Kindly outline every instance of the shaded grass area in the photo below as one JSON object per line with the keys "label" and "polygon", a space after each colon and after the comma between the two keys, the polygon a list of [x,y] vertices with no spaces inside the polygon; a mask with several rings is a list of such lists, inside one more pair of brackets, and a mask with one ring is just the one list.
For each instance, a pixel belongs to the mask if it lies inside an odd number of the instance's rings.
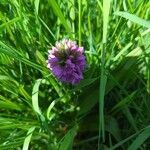
{"label": "shaded grass area", "polygon": [[[150,31],[150,24],[148,20],[150,19],[150,2],[147,0],[108,1],[102,0],[77,1],[73,0],[66,1],[54,0],[29,0],[25,1],[21,0],[1,0],[0,3],[0,149],[34,149],[42,150],[49,149],[68,150],[73,149],[78,150],[93,150],[97,149],[104,150],[127,150],[125,149],[134,150],[138,149],[145,150],[150,148],[150,120],[149,116],[150,112]],[[47,52],[56,41],[63,38],[69,38],[76,41],[79,45],[84,46],[87,64],[87,67],[84,73],[84,78],[79,85],[74,86],[61,83],[56,79],[46,67]]]}

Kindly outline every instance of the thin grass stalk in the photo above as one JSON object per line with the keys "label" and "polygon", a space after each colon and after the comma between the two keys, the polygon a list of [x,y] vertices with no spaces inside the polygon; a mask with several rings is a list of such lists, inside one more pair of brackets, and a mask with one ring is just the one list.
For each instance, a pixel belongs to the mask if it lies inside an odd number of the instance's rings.
{"label": "thin grass stalk", "polygon": [[103,0],[103,39],[101,55],[101,70],[100,75],[101,73],[100,79],[100,83],[99,100],[99,135],[98,146],[98,150],[100,149],[100,145],[101,139],[102,137],[102,142],[106,141],[105,140],[105,126],[104,119],[105,121],[104,116],[104,104],[105,88],[107,80],[106,72],[105,69],[106,55],[106,51],[107,35],[107,31],[109,15],[110,4],[110,0],[106,1],[108,0]]}
{"label": "thin grass stalk", "polygon": [[79,46],[81,46],[81,0],[78,0],[78,34]]}

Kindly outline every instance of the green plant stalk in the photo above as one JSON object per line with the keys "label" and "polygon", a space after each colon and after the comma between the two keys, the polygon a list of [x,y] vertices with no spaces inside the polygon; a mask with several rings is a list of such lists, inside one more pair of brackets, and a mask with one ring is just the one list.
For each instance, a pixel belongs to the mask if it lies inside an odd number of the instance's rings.
{"label": "green plant stalk", "polygon": [[110,0],[103,0],[103,41],[101,55],[101,70],[100,83],[99,100],[99,135],[98,146],[98,150],[100,149],[100,143],[101,137],[102,135],[102,140],[104,143],[105,139],[105,126],[104,119],[105,121],[104,116],[104,102],[105,90],[107,79],[107,78],[105,70],[106,55],[106,51],[107,35],[107,31],[109,16],[110,4]]}
{"label": "green plant stalk", "polygon": [[71,22],[72,32],[73,36],[72,36],[74,40],[75,38],[75,21],[74,23],[75,19],[75,1],[74,0],[70,0],[69,2],[68,0],[68,10],[70,10],[70,14]]}
{"label": "green plant stalk", "polygon": [[[149,94],[150,92],[150,69],[148,68],[147,69],[147,90]],[[148,67],[150,65],[150,59],[148,59]]]}
{"label": "green plant stalk", "polygon": [[78,34],[79,38],[78,36],[79,43],[79,46],[81,46],[81,0],[78,0]]}
{"label": "green plant stalk", "polygon": [[105,73],[105,60],[106,62],[105,57],[106,53],[105,50],[106,52],[105,48],[106,46],[104,45],[106,45],[104,42],[102,51],[101,54],[102,52],[101,58],[102,56],[101,65],[101,73],[100,84],[100,88],[99,95],[100,93],[99,98],[99,141],[100,143],[101,134],[102,136],[102,140],[104,143],[105,139],[105,134],[104,119],[104,104],[105,88],[107,80],[107,77]]}

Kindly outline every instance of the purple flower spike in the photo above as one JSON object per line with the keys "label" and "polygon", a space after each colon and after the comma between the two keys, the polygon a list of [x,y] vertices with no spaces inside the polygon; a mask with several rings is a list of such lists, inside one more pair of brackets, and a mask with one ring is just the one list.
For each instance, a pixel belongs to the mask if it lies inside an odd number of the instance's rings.
{"label": "purple flower spike", "polygon": [[86,64],[84,53],[84,48],[77,45],[76,42],[66,39],[63,40],[58,42],[56,42],[55,47],[52,47],[52,49],[48,51],[48,55],[47,66],[57,78],[61,81],[68,83],[74,84],[78,84],[83,78],[83,72],[85,68]]}

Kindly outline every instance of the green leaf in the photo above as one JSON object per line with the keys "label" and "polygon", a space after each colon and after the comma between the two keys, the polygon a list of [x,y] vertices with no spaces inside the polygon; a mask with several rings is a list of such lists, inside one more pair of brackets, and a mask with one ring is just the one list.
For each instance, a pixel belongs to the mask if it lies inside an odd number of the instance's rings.
{"label": "green leaf", "polygon": [[135,15],[131,14],[127,12],[126,12],[118,11],[120,12],[116,12],[113,14],[120,16],[129,20],[133,22],[138,24],[147,28],[150,28],[150,21],[147,21],[138,17]]}
{"label": "green leaf", "polygon": [[110,5],[111,1],[109,0],[103,0],[103,43],[106,43],[107,37],[108,24],[109,18]]}
{"label": "green leaf", "polygon": [[0,99],[0,108],[6,109],[15,110],[21,111],[21,110],[20,106],[19,106],[13,102],[12,102],[8,100],[2,101]]}
{"label": "green leaf", "polygon": [[69,27],[67,22],[59,6],[55,0],[48,0],[48,1],[52,8],[56,16],[59,17],[59,18],[61,22],[65,28],[67,32],[71,33],[71,31],[70,27]]}
{"label": "green leaf", "polygon": [[55,36],[51,30],[44,21],[45,20],[42,20],[39,16],[39,19],[43,25],[52,36],[55,40],[56,40]]}
{"label": "green leaf", "polygon": [[98,101],[99,88],[97,86],[93,85],[91,88],[89,88],[86,90],[84,92],[79,98],[79,100],[81,100],[80,106],[79,104],[80,109],[78,113],[78,116],[85,114],[93,108]]}
{"label": "green leaf", "polygon": [[36,69],[41,71],[42,67],[39,65],[33,62],[32,62],[29,60],[18,51],[15,49],[6,45],[6,44],[0,41],[0,52],[4,53],[4,54],[9,56],[17,60],[21,61],[26,64],[34,68],[36,68]]}
{"label": "green leaf", "polygon": [[145,141],[147,139],[150,137],[150,126],[148,126],[148,127],[144,129],[144,131],[137,136],[137,137],[129,147],[128,150],[137,150]]}
{"label": "green leaf", "polygon": [[8,76],[2,75],[0,75],[0,81],[2,81],[7,80],[12,82],[16,84],[17,87],[19,84],[17,81],[12,78]]}
{"label": "green leaf", "polygon": [[100,57],[101,61],[100,77],[99,94],[99,136],[98,149],[100,145],[100,140],[102,136],[102,140],[104,141],[105,137],[105,131],[104,114],[104,101],[105,91],[107,80],[107,76],[105,72],[105,68],[106,54],[106,48],[107,34],[109,18],[110,5],[111,1],[109,0],[103,0],[103,45],[101,53],[101,59]]}
{"label": "green leaf", "polygon": [[81,18],[82,20],[81,15],[81,7],[82,3],[81,5],[81,0],[76,1],[78,2],[78,34],[79,38],[78,36],[79,44],[80,47],[81,45],[81,39],[82,35],[81,30]]}
{"label": "green leaf", "polygon": [[31,97],[24,88],[24,87],[20,85],[19,88],[19,92],[24,98],[30,102],[31,102]]}
{"label": "green leaf", "polygon": [[36,81],[33,88],[32,95],[32,103],[34,111],[38,113],[40,115],[42,115],[41,111],[39,107],[38,101],[38,97],[39,87],[41,83],[42,79],[40,79],[36,80]]}
{"label": "green leaf", "polygon": [[12,24],[13,24],[17,22],[22,18],[19,17],[17,17],[13,19],[8,21],[9,22],[6,22],[0,25],[0,30],[7,28],[5,27]]}
{"label": "green leaf", "polygon": [[39,4],[40,0],[36,0],[34,1],[35,7],[35,11],[38,16]]}
{"label": "green leaf", "polygon": [[138,91],[135,91],[133,92],[125,98],[120,101],[113,107],[111,111],[113,111],[117,109],[119,109],[119,110],[126,106],[126,105],[132,101],[133,101],[133,98],[137,92]]}
{"label": "green leaf", "polygon": [[52,101],[47,110],[47,119],[50,120],[54,117],[54,116],[51,111],[52,109],[55,105],[57,101],[58,100],[53,100],[55,101]]}
{"label": "green leaf", "polygon": [[29,144],[30,143],[33,132],[35,129],[34,125],[33,127],[30,128],[27,133],[27,137],[25,138],[22,150],[28,150]]}
{"label": "green leaf", "polygon": [[60,144],[59,150],[67,150],[71,147],[72,147],[74,137],[75,137],[77,129],[77,125],[76,125],[71,129],[70,129],[64,137]]}
{"label": "green leaf", "polygon": [[117,141],[120,141],[121,140],[120,131],[118,124],[117,119],[116,119],[111,116],[106,116],[106,126],[105,130],[112,134]]}
{"label": "green leaf", "polygon": [[80,84],[76,86],[73,90],[74,91],[82,88],[88,86],[97,80],[99,78],[92,78],[90,79],[85,79],[80,82]]}

